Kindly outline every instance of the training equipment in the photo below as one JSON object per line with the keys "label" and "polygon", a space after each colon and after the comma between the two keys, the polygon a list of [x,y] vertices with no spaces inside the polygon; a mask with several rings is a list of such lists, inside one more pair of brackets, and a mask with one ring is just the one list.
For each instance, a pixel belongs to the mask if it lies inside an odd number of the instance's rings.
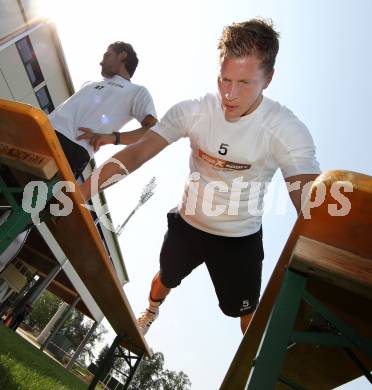
{"label": "training equipment", "polygon": [[296,223],[281,255],[256,311],[221,386],[220,390],[303,389],[327,390],[335,388],[364,374],[371,382],[372,354],[372,318],[371,314],[372,286],[372,177],[349,171],[332,171],[319,176],[312,187],[311,196]]}
{"label": "training equipment", "polygon": [[[137,326],[137,322],[112,263],[100,237],[91,215],[87,209],[71,170],[48,118],[43,112],[29,105],[0,99],[0,162],[12,168],[12,172],[19,188],[10,187],[0,176],[0,185],[1,195],[11,207],[12,213],[0,226],[0,255],[4,252],[18,235],[32,222],[46,222],[36,226],[40,232],[47,229],[51,240],[55,240],[93,298],[117,334],[112,348],[112,354],[119,347],[125,347],[128,351],[127,361],[136,362],[131,368],[131,378],[143,355],[151,355],[151,352],[141,332]],[[36,212],[35,204],[44,196],[46,202],[53,199],[52,190],[61,180],[70,182],[68,189],[73,192],[64,191],[64,196],[68,199],[72,209],[69,215],[51,219],[44,211]],[[27,196],[20,196],[25,185],[32,189]],[[30,185],[31,180],[37,181],[38,185]],[[36,248],[29,248],[29,251],[36,253]],[[42,254],[38,253],[38,258],[42,258]]]}

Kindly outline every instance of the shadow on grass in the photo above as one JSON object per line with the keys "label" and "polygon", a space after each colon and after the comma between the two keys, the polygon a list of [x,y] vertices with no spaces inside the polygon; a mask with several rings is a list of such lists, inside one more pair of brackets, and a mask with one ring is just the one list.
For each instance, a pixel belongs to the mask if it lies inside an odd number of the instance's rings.
{"label": "shadow on grass", "polygon": [[0,364],[0,389],[14,390],[19,388],[17,384],[13,381],[12,377],[6,368],[4,367]]}

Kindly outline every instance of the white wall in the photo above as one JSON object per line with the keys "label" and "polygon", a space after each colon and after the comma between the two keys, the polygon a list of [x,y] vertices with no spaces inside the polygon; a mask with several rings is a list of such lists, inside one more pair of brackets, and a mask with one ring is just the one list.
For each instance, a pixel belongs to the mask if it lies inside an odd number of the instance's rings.
{"label": "white wall", "polygon": [[[3,50],[0,46],[0,97],[7,99],[19,101],[40,107],[34,91],[45,85],[47,86],[52,100],[55,107],[64,101],[70,96],[64,75],[63,69],[58,56],[56,46],[49,25],[46,23],[30,33],[29,37],[45,81],[45,83],[40,84],[33,89],[15,44],[15,42],[9,46],[5,45]],[[3,22],[3,14],[0,13],[0,26]]]}
{"label": "white wall", "polygon": [[[21,59],[18,53],[16,46],[13,44],[0,52],[0,68],[4,78],[5,78],[12,93],[14,97],[14,100],[23,101],[27,97],[30,101],[30,95],[34,94],[33,89]],[[35,96],[35,103],[37,107],[38,105],[37,100]]]}
{"label": "white wall", "polygon": [[24,20],[20,11],[20,9],[16,0],[0,0],[0,38],[1,38],[11,33],[24,23]]}
{"label": "white wall", "polygon": [[51,97],[55,107],[64,101],[69,97],[69,94],[61,65],[57,54],[56,47],[51,35],[50,28],[46,23],[40,28],[32,32],[29,37],[32,44]]}
{"label": "white wall", "polygon": [[0,70],[0,97],[5,98],[3,99],[13,100],[13,96],[9,87],[1,72],[1,67]]}

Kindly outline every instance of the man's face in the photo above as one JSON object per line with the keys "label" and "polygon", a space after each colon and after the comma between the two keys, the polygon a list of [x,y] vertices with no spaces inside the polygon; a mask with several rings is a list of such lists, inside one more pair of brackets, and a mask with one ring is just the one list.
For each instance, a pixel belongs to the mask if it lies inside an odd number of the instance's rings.
{"label": "man's face", "polygon": [[113,49],[109,47],[105,53],[104,52],[103,58],[100,64],[102,69],[101,70],[101,75],[104,77],[110,78],[119,73],[120,68],[122,65],[123,56],[125,53],[121,53],[117,54]]}
{"label": "man's face", "polygon": [[242,57],[222,57],[220,64],[220,74],[218,78],[218,86],[221,99],[221,103],[226,121],[236,121],[241,117],[254,111],[259,105],[262,99],[262,92],[270,83],[273,73],[267,74],[261,67],[261,60],[254,55]]}

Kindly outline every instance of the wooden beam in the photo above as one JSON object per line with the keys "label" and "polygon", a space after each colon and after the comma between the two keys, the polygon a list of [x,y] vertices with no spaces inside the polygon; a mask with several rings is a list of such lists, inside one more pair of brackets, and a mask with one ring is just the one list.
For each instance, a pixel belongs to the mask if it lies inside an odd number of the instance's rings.
{"label": "wooden beam", "polygon": [[342,249],[303,236],[299,236],[291,257],[289,264],[291,268],[323,280],[334,285],[344,288],[347,290],[366,297],[372,300],[372,259],[363,257]]}
{"label": "wooden beam", "polygon": [[[151,356],[151,352],[143,335],[137,325],[137,321],[115,270],[100,237],[91,215],[85,207],[85,202],[79,190],[67,194],[73,204],[72,212],[67,216],[59,219],[57,223],[47,222],[51,235],[70,262],[72,266],[101,311],[106,317],[115,331],[122,340],[122,346],[135,353]],[[0,99],[0,142],[11,145],[45,156],[54,160],[58,168],[58,174],[62,180],[69,181],[77,185],[57,137],[45,113],[31,106],[15,102]]]}
{"label": "wooden beam", "polygon": [[[353,253],[368,259],[372,257],[372,247],[371,243],[372,231],[372,177],[359,173],[347,171],[329,171],[319,176],[311,189],[310,199],[315,199],[319,187],[325,189],[325,200],[317,207],[311,208],[311,219],[307,219],[301,214],[298,219],[283,250],[243,339],[219,390],[244,389],[251,372],[253,363],[273,307],[277,298],[289,260],[299,236],[301,235]],[[282,373],[286,376],[295,380],[286,372],[297,372],[302,378],[302,387],[319,390],[319,386],[313,386],[312,378],[316,378],[317,382],[328,383],[328,387],[320,387],[324,389],[335,388],[354,379],[361,374],[355,374],[355,367],[351,360],[349,365],[345,364],[335,365],[333,361],[340,361],[340,353],[338,349],[329,349],[322,355],[320,348],[315,360],[307,359],[307,352],[294,354],[293,360],[296,364],[292,371],[290,362],[287,370]],[[310,292],[333,310],[343,318],[365,337],[372,337],[372,317],[366,308],[370,307],[370,300],[345,289],[320,280],[309,277]],[[331,215],[330,208],[334,208],[337,203],[333,195],[332,189],[335,183],[352,182],[353,192],[342,192],[344,197],[349,201],[351,206],[349,212],[342,216]],[[365,363],[368,368],[372,367],[372,358]],[[278,390],[283,388],[279,383]]]}

